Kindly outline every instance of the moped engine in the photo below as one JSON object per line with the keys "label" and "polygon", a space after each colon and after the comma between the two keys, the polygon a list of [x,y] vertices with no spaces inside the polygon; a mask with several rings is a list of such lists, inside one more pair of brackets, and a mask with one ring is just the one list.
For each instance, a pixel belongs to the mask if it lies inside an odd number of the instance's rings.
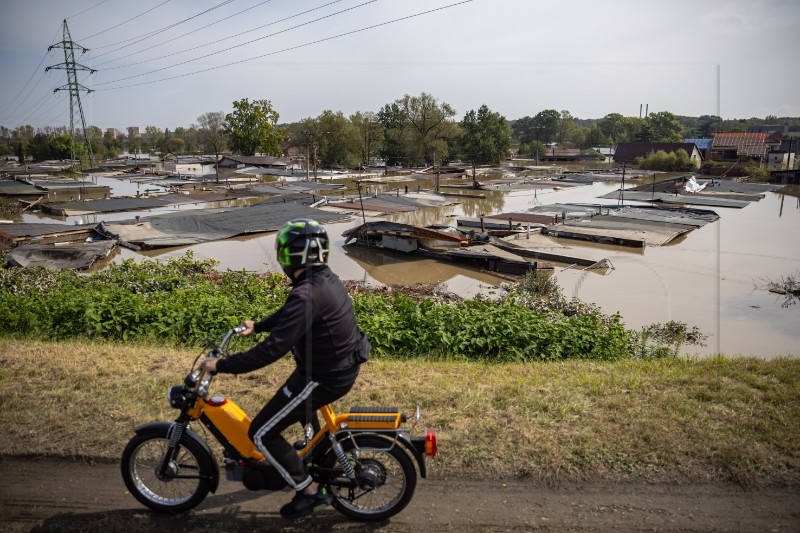
{"label": "moped engine", "polygon": [[244,486],[248,489],[254,491],[268,490],[275,491],[281,490],[288,484],[272,465],[263,464],[248,466],[245,469],[242,479]]}

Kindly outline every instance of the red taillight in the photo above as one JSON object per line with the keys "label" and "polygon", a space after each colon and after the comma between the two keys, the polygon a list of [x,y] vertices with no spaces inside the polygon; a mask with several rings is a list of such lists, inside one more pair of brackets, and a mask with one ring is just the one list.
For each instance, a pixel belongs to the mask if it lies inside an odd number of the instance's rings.
{"label": "red taillight", "polygon": [[436,456],[438,448],[437,447],[437,442],[436,435],[435,431],[431,429],[426,429],[425,452],[425,456],[432,457]]}

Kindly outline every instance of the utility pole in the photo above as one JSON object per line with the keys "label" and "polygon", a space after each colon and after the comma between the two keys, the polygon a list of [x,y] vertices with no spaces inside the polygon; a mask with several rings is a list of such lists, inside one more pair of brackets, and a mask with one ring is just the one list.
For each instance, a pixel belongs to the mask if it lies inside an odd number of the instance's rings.
{"label": "utility pole", "polygon": [[433,163],[435,174],[435,193],[439,195],[439,183],[440,175],[439,170],[436,164],[436,151],[434,151],[433,154]]}
{"label": "utility pole", "polygon": [[71,161],[75,160],[75,129],[74,124],[76,107],[79,112],[84,140],[89,154],[89,164],[93,165],[93,156],[91,144],[88,137],[84,113],[79,95],[80,90],[85,90],[87,94],[93,91],[78,83],[77,76],[77,70],[88,71],[92,74],[97,71],[75,62],[74,53],[75,49],[81,50],[81,55],[89,50],[72,41],[66,19],[63,20],[63,38],[61,42],[50,45],[48,52],[54,48],[63,48],[65,60],[63,63],[47,67],[46,72],[52,69],[62,69],[67,71],[67,84],[57,88],[53,91],[68,90],[70,95],[70,126],[71,148]]}

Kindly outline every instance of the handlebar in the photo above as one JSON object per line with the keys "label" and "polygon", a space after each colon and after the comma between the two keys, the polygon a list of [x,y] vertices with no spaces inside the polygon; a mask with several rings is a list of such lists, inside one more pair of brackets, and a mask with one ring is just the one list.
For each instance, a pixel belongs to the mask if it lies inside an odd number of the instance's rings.
{"label": "handlebar", "polygon": [[[240,325],[233,328],[226,333],[218,347],[207,340],[207,344],[212,348],[206,357],[218,358],[226,354],[225,349],[233,336],[243,332],[247,329],[244,325]],[[209,386],[213,376],[204,369],[196,376],[197,390],[198,396],[203,397],[207,396]]]}

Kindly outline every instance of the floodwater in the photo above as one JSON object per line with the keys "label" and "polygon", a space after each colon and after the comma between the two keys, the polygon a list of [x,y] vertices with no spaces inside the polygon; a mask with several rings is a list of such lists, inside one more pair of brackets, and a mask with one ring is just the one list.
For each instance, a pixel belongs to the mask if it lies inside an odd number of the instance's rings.
{"label": "floodwater", "polygon": [[[599,305],[607,313],[619,312],[628,328],[638,328],[655,322],[680,321],[699,328],[708,337],[704,347],[686,346],[686,352],[705,356],[717,353],[772,358],[785,355],[800,356],[800,304],[784,307],[785,297],[766,291],[767,282],[800,275],[800,197],[767,192],[765,198],[742,209],[714,208],[721,218],[665,246],[638,250],[562,239],[565,254],[594,259],[609,259],[615,268],[604,275],[564,267],[556,269],[554,276],[566,295]],[[493,293],[504,280],[476,269],[430,259],[411,258],[399,253],[345,246],[342,232],[363,222],[360,215],[347,222],[325,225],[332,240],[331,267],[341,278],[387,284],[439,283],[463,297]],[[596,197],[619,188],[619,183],[599,182],[583,187],[506,192],[482,191],[486,199],[453,199],[459,204],[393,215],[386,219],[415,225],[456,224],[456,217],[524,210],[533,206],[567,202],[617,204]],[[163,260],[192,250],[196,258],[216,258],[221,268],[262,272],[278,270],[274,257],[274,233],[138,253],[122,248],[110,261],[147,256]],[[133,212],[101,216],[105,220],[133,219]],[[430,182],[409,182],[409,190],[432,187]],[[383,190],[402,188],[407,184],[401,182],[383,186]]]}

